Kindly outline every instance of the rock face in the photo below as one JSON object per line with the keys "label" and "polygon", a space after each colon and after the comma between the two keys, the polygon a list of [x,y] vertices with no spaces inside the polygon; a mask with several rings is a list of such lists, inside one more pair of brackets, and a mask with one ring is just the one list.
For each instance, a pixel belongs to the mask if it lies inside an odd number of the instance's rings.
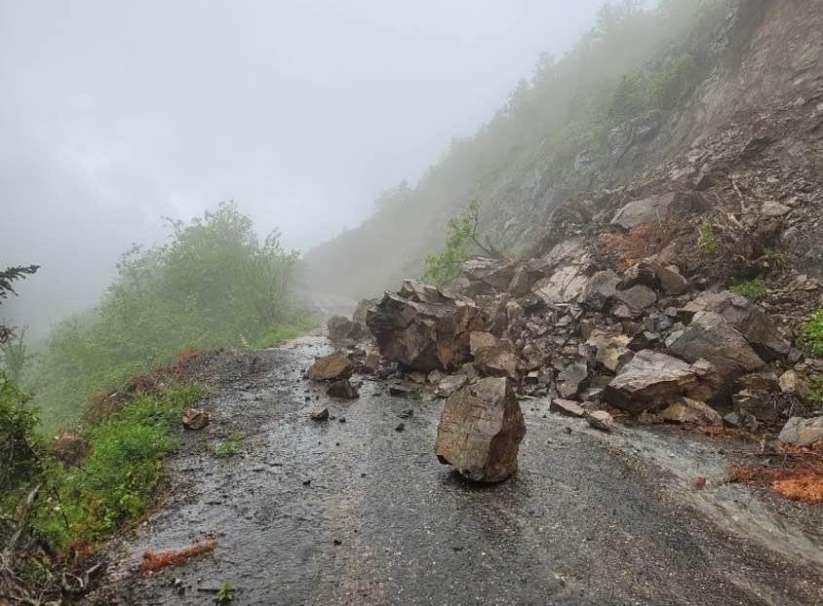
{"label": "rock face", "polygon": [[701,359],[709,360],[726,380],[731,380],[742,374],[762,368],[766,364],[753,350],[743,335],[720,315],[714,312],[702,311],[695,315],[690,325],[668,346],[671,352],[691,362]]}
{"label": "rock face", "polygon": [[695,372],[689,364],[673,357],[647,350],[638,353],[607,386],[604,392],[605,399],[615,407],[634,413],[639,413],[647,410],[658,409],[676,401],[697,387],[698,381]]}
{"label": "rock face", "polygon": [[437,289],[414,281],[406,281],[398,293],[387,292],[383,298],[367,315],[367,325],[375,337],[381,354],[388,360],[398,362],[408,368],[427,372],[435,369],[450,370],[470,359],[469,338],[471,332],[484,330],[485,322],[478,306],[470,299],[456,295],[448,295]]}
{"label": "rock face", "polygon": [[343,379],[350,377],[353,371],[353,365],[350,359],[342,352],[335,352],[335,353],[325,356],[316,359],[315,363],[311,366],[308,372],[308,377],[313,380],[320,381],[325,381]]}
{"label": "rock face", "polygon": [[819,416],[811,419],[804,419],[800,417],[794,417],[789,420],[784,427],[779,436],[780,441],[789,444],[797,446],[810,446],[819,442],[823,442],[823,416]]}
{"label": "rock face", "polygon": [[522,413],[509,380],[502,377],[489,377],[464,387],[449,397],[444,406],[438,430],[435,448],[436,455],[441,463],[451,465],[463,476],[473,481],[494,483],[505,480],[517,471],[517,457],[520,443],[525,435],[526,429]]}

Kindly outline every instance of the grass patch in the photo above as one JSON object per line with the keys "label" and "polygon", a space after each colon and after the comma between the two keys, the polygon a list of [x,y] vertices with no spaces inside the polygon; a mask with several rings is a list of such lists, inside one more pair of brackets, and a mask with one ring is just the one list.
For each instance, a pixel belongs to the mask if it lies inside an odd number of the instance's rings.
{"label": "grass patch", "polygon": [[809,318],[803,328],[803,340],[808,352],[817,357],[823,357],[823,308],[818,308]]}
{"label": "grass patch", "polygon": [[747,281],[739,282],[730,288],[731,291],[748,299],[753,302],[758,302],[765,298],[768,293],[768,289],[765,282],[761,278],[757,278]]}
{"label": "grass patch", "polygon": [[212,449],[214,456],[221,459],[225,459],[233,457],[240,453],[240,447],[244,438],[242,434],[238,432],[234,432],[229,437],[229,438],[219,443]]}
{"label": "grass patch", "polygon": [[718,241],[711,223],[705,222],[698,229],[698,238],[697,245],[701,253],[708,255],[712,255],[717,253],[719,246]]}
{"label": "grass patch", "polygon": [[68,468],[53,462],[44,474],[48,489],[41,501],[33,523],[36,531],[59,550],[72,545],[93,545],[106,539],[127,522],[147,513],[163,474],[163,460],[177,445],[176,435],[182,411],[199,400],[205,392],[197,386],[176,386],[159,393],[137,395],[120,410],[87,429],[85,436],[90,446],[90,456],[80,467]]}

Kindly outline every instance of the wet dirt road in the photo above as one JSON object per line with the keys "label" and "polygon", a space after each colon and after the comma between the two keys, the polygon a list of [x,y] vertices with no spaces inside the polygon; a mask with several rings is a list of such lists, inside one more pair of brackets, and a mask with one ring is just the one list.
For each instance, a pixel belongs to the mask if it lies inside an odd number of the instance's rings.
{"label": "wet dirt road", "polygon": [[[303,371],[328,348],[323,338],[305,338],[278,350],[259,352],[257,370],[227,381],[204,403],[214,417],[209,430],[186,435],[183,446],[171,463],[175,487],[165,504],[138,531],[115,548],[106,586],[88,601],[103,604],[210,604],[223,581],[238,588],[232,605],[432,604],[457,606],[474,604],[823,605],[823,561],[820,513],[735,486],[712,486],[727,462],[715,443],[702,443],[679,433],[651,433],[623,428],[613,437],[590,430],[583,422],[545,413],[545,403],[522,402],[529,432],[521,447],[519,474],[505,484],[483,488],[469,485],[436,461],[432,449],[442,402],[390,397],[385,385],[365,380],[359,401],[329,401],[321,389],[302,380]],[[145,549],[182,548],[211,534],[218,540],[215,552],[146,578],[134,574]],[[238,456],[218,460],[209,447],[235,432],[244,434]],[[307,413],[318,404],[327,405],[337,418],[321,424],[310,420]],[[706,491],[690,489],[688,478],[699,473],[710,478]],[[397,417],[412,408],[412,418]]]}

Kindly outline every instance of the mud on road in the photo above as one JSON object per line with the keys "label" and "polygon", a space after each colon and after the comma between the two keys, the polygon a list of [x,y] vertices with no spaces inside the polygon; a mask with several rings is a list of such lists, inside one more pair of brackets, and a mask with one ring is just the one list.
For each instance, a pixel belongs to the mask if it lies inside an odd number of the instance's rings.
{"label": "mud on road", "polygon": [[[87,601],[96,604],[197,605],[213,603],[216,590],[227,580],[237,588],[233,605],[431,604],[456,606],[473,604],[812,605],[823,603],[823,513],[743,487],[719,483],[728,461],[728,445],[675,431],[621,428],[615,435],[600,434],[581,421],[547,413],[545,402],[523,401],[528,433],[521,447],[519,475],[500,485],[485,488],[468,484],[434,458],[433,445],[442,402],[391,397],[385,384],[364,380],[360,398],[350,403],[328,400],[323,389],[302,379],[314,356],[329,352],[325,339],[314,337],[254,354],[211,382],[217,386],[204,404],[213,418],[208,430],[185,434],[182,448],[171,461],[172,489],[162,505],[136,532],[113,547],[106,581]],[[136,573],[144,551],[181,548],[210,536],[218,540],[215,552],[146,578]],[[214,457],[213,446],[238,432],[240,454],[227,458]],[[327,405],[335,418],[320,424],[309,419],[310,409]],[[705,490],[691,489],[689,480],[698,474],[709,478]],[[410,419],[397,416],[412,408]]]}

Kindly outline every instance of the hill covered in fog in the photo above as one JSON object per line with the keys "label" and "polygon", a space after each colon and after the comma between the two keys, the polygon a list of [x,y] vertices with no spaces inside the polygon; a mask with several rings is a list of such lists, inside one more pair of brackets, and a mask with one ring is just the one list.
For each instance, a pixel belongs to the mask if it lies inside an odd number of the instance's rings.
{"label": "hill covered in fog", "polygon": [[[480,204],[480,230],[509,256],[517,256],[546,236],[552,212],[569,199],[632,184],[633,189],[664,176],[677,189],[694,189],[707,172],[730,169],[721,167],[724,151],[750,144],[756,130],[775,127],[774,117],[796,102],[807,103],[819,86],[820,2],[755,0],[667,0],[652,10],[631,1],[604,8],[595,26],[563,58],[541,57],[531,80],[521,82],[499,110],[473,137],[456,141],[416,185],[401,184],[378,199],[372,218],[313,250],[306,257],[306,278],[314,290],[356,297],[371,296],[398,285],[401,278],[421,274],[425,257],[442,249],[448,220],[475,200]],[[820,162],[820,151],[788,135],[792,126],[782,123],[774,134],[762,135],[771,144],[786,140],[786,171],[807,162]],[[793,125],[801,118],[786,117]]]}

